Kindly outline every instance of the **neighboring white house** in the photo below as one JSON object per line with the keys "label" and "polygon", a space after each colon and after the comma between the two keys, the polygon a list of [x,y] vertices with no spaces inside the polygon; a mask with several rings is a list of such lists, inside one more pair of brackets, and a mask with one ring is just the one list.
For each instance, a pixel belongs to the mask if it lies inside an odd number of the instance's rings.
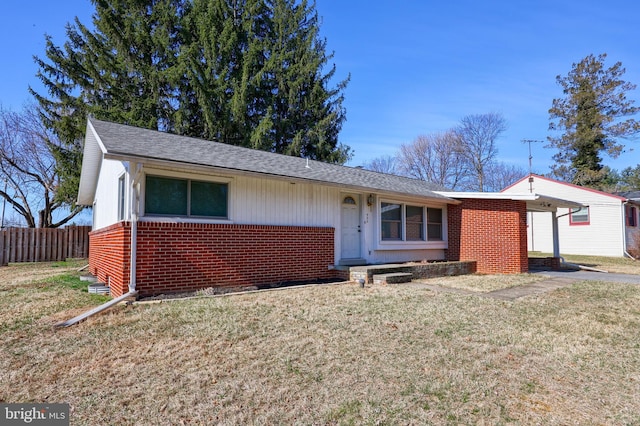
{"label": "neighboring white house", "polygon": [[[627,256],[631,253],[636,253],[640,244],[640,231],[638,227],[638,202],[628,198],[571,184],[536,175],[532,175],[523,178],[501,192],[506,193],[516,193],[531,192],[547,196],[560,198],[580,203],[587,207],[570,209],[558,209],[557,217],[560,254],[598,255],[616,257]],[[547,213],[527,212],[528,251],[553,252],[552,230],[553,222],[552,214]]]}

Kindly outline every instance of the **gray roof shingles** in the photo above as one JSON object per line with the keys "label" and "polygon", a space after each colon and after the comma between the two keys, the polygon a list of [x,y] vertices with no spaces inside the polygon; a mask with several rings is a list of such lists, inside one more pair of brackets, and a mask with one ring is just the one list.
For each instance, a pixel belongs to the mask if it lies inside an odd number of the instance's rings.
{"label": "gray roof shingles", "polygon": [[177,135],[99,120],[91,118],[90,121],[109,155],[125,158],[133,158],[179,162],[185,165],[194,165],[282,177],[286,177],[359,188],[426,197],[446,201],[451,199],[433,192],[447,190],[442,186],[415,179],[406,178],[362,169],[332,164],[236,146],[195,138]]}

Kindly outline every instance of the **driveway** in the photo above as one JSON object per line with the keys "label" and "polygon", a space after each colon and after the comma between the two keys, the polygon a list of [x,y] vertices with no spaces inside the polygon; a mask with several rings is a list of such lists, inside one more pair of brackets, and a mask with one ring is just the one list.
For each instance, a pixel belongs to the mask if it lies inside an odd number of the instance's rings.
{"label": "driveway", "polygon": [[594,272],[581,270],[577,271],[573,270],[564,270],[560,271],[532,271],[532,272],[550,277],[548,279],[526,285],[513,287],[494,291],[486,293],[480,293],[468,290],[450,288],[438,285],[421,283],[422,286],[436,292],[465,294],[508,301],[513,301],[528,296],[545,293],[567,286],[579,281],[587,280],[611,282],[640,285],[640,275]]}

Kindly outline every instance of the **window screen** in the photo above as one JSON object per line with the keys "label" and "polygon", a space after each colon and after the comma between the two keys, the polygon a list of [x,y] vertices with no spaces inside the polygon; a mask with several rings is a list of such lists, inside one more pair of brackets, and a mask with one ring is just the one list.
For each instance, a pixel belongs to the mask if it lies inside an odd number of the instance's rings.
{"label": "window screen", "polygon": [[423,207],[416,206],[412,206],[406,205],[406,240],[411,241],[417,241],[424,240],[424,211]]}
{"label": "window screen", "polygon": [[146,176],[145,203],[145,213],[152,215],[209,217],[214,218],[228,218],[228,183],[209,182],[153,176]]}
{"label": "window screen", "polygon": [[442,209],[432,208],[427,208],[427,235],[429,241],[443,241],[442,222]]}
{"label": "window screen", "polygon": [[146,176],[145,201],[145,213],[157,215],[178,215],[187,216],[188,187],[188,181],[179,179],[159,177],[155,176]]}
{"label": "window screen", "polygon": [[191,181],[191,202],[190,215],[197,216],[202,216],[223,218],[227,218],[227,190],[228,186],[225,184],[210,182]]}
{"label": "window screen", "polygon": [[381,203],[381,209],[382,211],[381,216],[382,238],[384,240],[402,240],[402,219],[401,204]]}

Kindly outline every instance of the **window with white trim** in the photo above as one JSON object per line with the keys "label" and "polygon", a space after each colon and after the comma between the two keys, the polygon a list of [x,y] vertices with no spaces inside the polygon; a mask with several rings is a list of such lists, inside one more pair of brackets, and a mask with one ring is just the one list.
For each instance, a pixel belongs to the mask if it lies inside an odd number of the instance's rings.
{"label": "window with white trim", "polygon": [[570,215],[570,225],[587,225],[590,223],[589,212],[589,208],[587,205],[586,207],[572,208]]}
{"label": "window with white trim", "polygon": [[159,176],[147,175],[145,185],[145,214],[160,216],[178,216],[228,219],[228,183],[201,181]]}
{"label": "window with white trim", "polygon": [[390,242],[395,241],[406,241],[410,242],[423,241],[443,241],[443,236],[442,209],[391,202],[382,202],[380,205],[381,240]]}

